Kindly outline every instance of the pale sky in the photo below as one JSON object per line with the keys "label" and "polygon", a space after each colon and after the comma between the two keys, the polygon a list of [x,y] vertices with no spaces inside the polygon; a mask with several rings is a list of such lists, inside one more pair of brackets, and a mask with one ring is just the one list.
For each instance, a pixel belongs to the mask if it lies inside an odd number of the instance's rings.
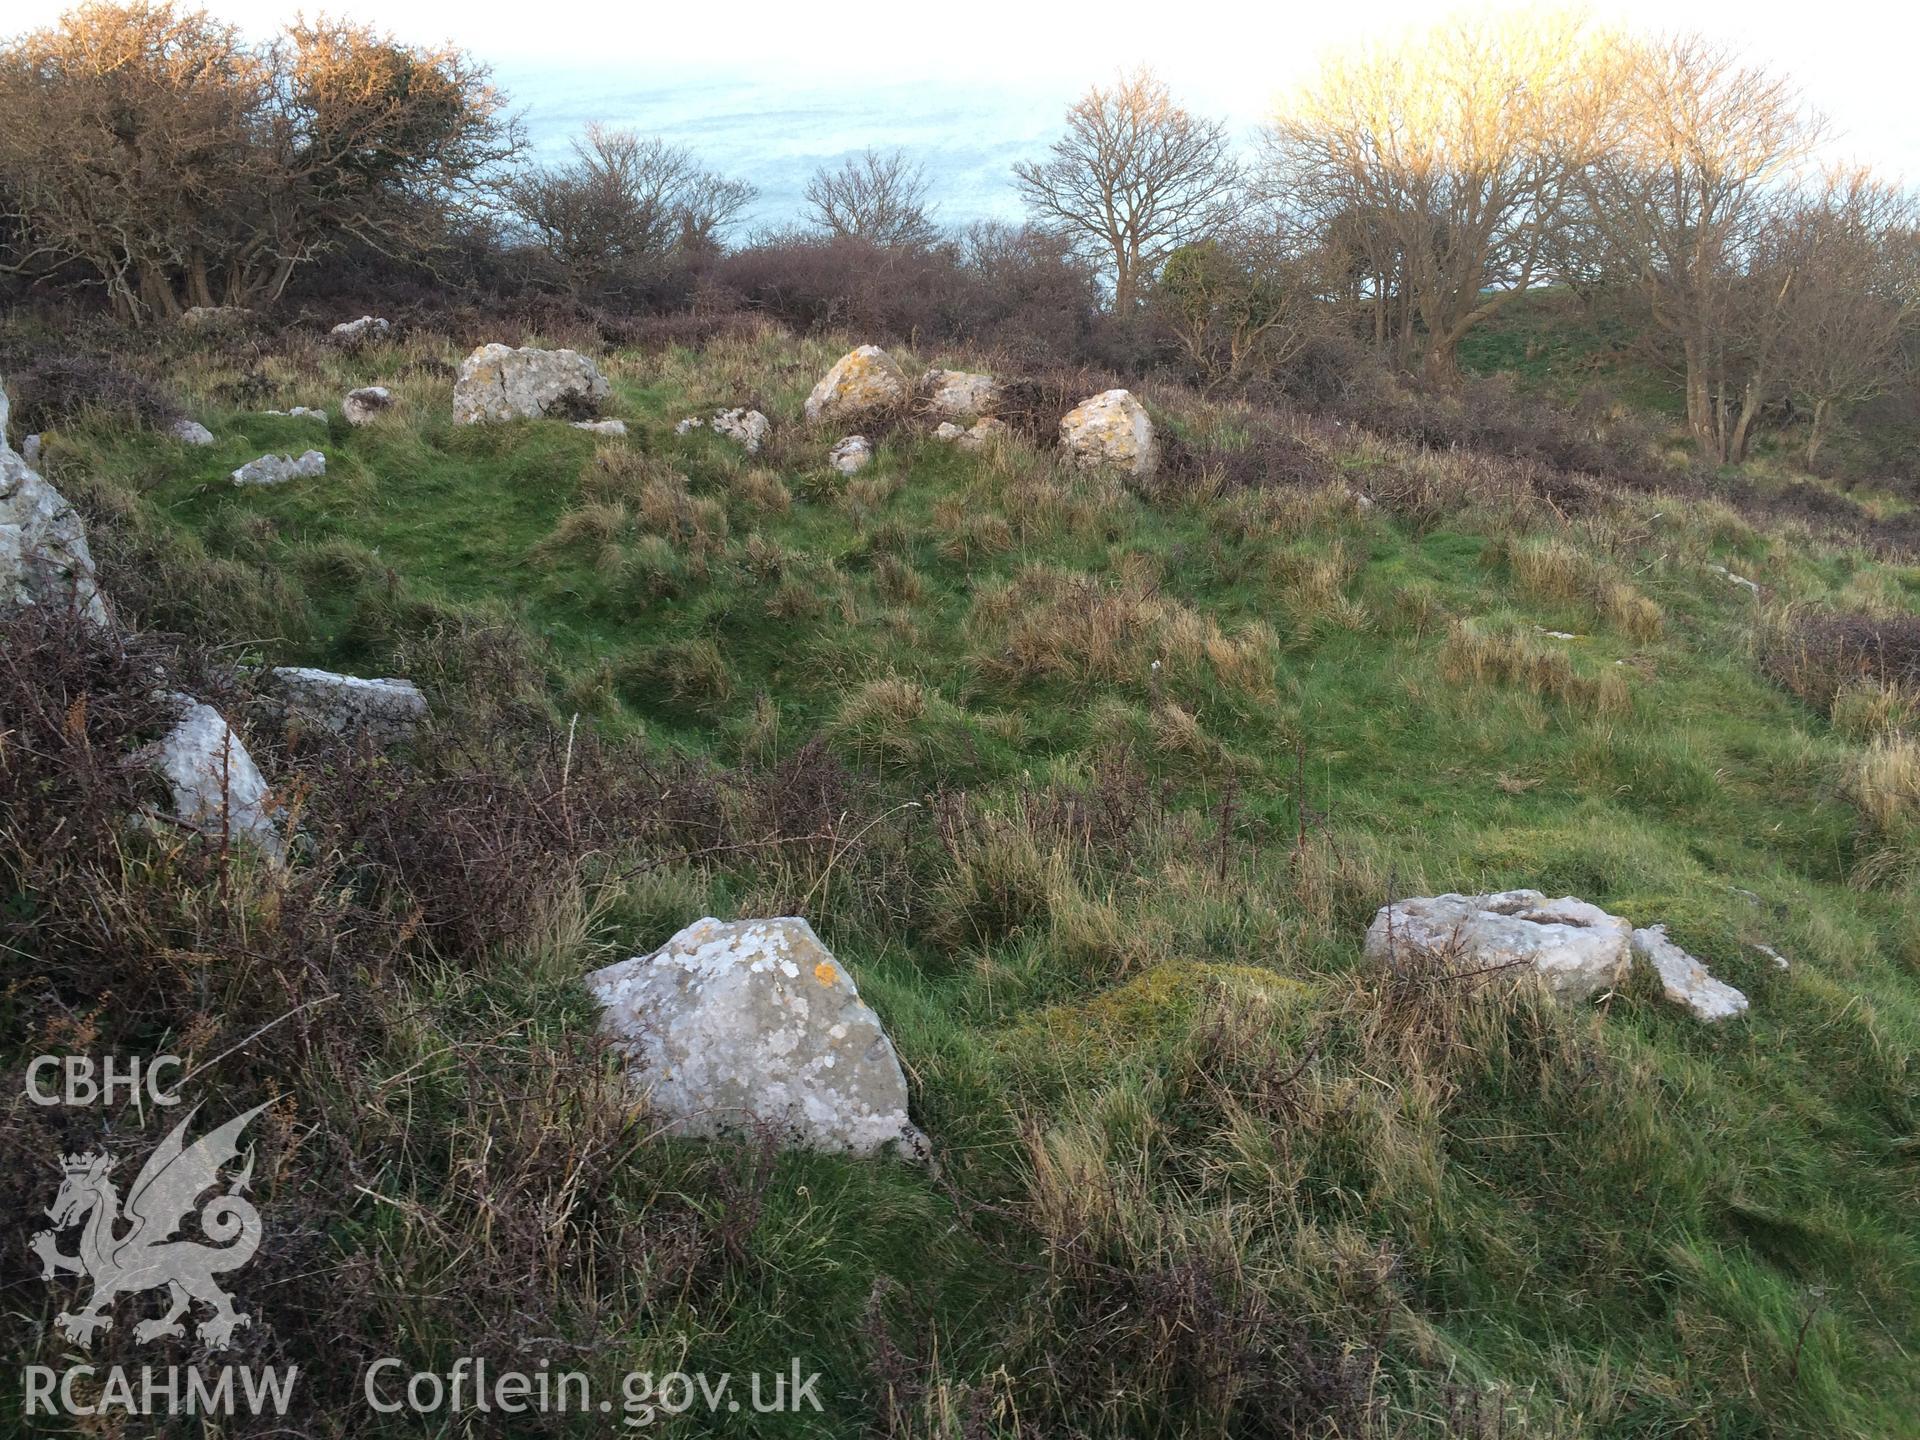
{"label": "pale sky", "polygon": [[[1189,105],[1223,115],[1249,130],[1270,110],[1274,94],[1305,72],[1322,49],[1438,18],[1454,6],[1403,0],[1262,7],[1247,0],[1103,0],[1068,6],[1037,0],[975,0],[952,6],[901,4],[823,6],[790,0],[732,0],[702,5],[575,0],[561,7],[518,0],[346,0],[326,8],[369,20],[413,42],[452,39],[492,64],[540,132],[542,113],[576,76],[594,96],[670,87],[683,93],[690,82],[771,82],[789,106],[879,85],[911,107],[912,81],[935,82],[946,95],[972,85],[1004,95],[1061,101],[1121,66],[1149,61]],[[1596,20],[1706,32],[1790,73],[1840,132],[1835,152],[1920,183],[1920,5],[1891,0],[1614,0],[1585,7]],[[206,7],[257,35],[269,35],[303,6],[281,0],[210,0]],[[60,0],[5,0],[4,33],[37,27],[67,8]],[[885,132],[864,143],[889,144]]]}

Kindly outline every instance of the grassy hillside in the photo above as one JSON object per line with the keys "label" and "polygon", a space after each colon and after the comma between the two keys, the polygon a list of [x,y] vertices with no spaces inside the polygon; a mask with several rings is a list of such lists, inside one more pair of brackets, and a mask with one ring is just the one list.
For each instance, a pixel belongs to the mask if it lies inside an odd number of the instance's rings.
{"label": "grassy hillside", "polygon": [[[593,736],[592,786],[659,781],[630,832],[595,842],[531,925],[470,955],[413,928],[357,973],[356,1023],[287,1076],[293,1125],[320,1126],[261,1192],[308,1226],[305,1266],[348,1264],[363,1324],[418,1364],[531,1339],[606,1369],[823,1369],[825,1411],[789,1434],[1887,1436],[1920,1434],[1920,821],[1913,693],[1829,672],[1795,617],[1824,610],[1882,624],[1920,613],[1920,567],[1684,487],[1569,490],[1540,466],[1147,391],[1182,463],[1147,488],[1070,471],[1029,437],[968,455],[897,424],[863,475],[838,477],[799,407],[844,343],[766,337],[603,359],[631,435],[608,440],[549,423],[454,428],[447,368],[465,348],[430,336],[352,356],[298,345],[237,364],[220,351],[185,354],[168,378],[221,441],[207,450],[83,422],[48,441],[47,472],[93,513],[107,586],[145,623],[253,660],[419,677],[440,707],[445,774],[490,746],[545,774]],[[702,915],[806,914],[893,1032],[942,1171],[658,1139],[599,1099],[575,1116],[593,1015],[576,979]],[[1557,1008],[1494,978],[1380,971],[1360,959],[1364,926],[1389,895],[1527,887],[1580,896],[1671,934],[1754,1001],[1745,1018],[1710,1029],[1662,1002],[1643,977],[1591,1007]],[[366,382],[393,386],[397,413],[364,429],[255,415],[255,405],[325,405]],[[324,449],[327,478],[239,491],[223,477],[262,450]],[[293,1285],[270,1343],[326,1372],[359,1352],[308,1356],[329,1303]],[[744,402],[772,416],[776,438],[759,458],[676,418]],[[564,1114],[591,1160],[551,1189],[570,1152],[522,1132]],[[550,1203],[547,1259],[526,1261],[503,1234]],[[315,1431],[372,1434],[346,1380]],[[263,734],[262,750],[324,788],[325,765]],[[534,1322],[499,1333],[505,1285],[527,1286]],[[780,1433],[755,1417],[720,1415],[682,1433]],[[162,1010],[145,1035],[220,1050]],[[1284,483],[1233,456],[1290,456]],[[257,894],[257,927],[295,923]]]}

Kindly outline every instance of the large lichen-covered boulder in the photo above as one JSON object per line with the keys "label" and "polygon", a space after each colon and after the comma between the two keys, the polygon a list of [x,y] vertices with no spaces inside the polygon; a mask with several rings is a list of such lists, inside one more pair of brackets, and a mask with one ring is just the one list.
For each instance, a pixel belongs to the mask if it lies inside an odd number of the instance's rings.
{"label": "large lichen-covered boulder", "polygon": [[1574,897],[1549,899],[1537,891],[1521,889],[1477,896],[1455,894],[1405,899],[1380,908],[1366,935],[1366,957],[1382,963],[1403,963],[1410,952],[1446,956],[1462,968],[1490,972],[1505,968],[1535,976],[1560,1000],[1575,1001],[1621,985],[1628,975],[1633,932],[1630,922]]}
{"label": "large lichen-covered boulder", "polygon": [[927,1141],[909,1119],[907,1080],[878,1016],[859,998],[852,976],[825,947],[804,918],[784,917],[726,923],[708,917],[684,928],[657,951],[600,969],[587,982],[603,1008],[602,1029],[631,1062],[634,1085],[679,1134],[711,1135],[769,1126],[792,1144],[823,1151],[870,1155],[896,1142],[912,1158],[927,1158]]}
{"label": "large lichen-covered boulder", "polygon": [[175,696],[180,719],[152,750],[152,764],[171,786],[174,818],[204,833],[250,843],[275,862],[284,859],[284,845],[268,806],[268,785],[239,736],[215,708],[186,696]]}
{"label": "large lichen-covered boulder", "polygon": [[551,416],[568,419],[589,419],[610,391],[608,383],[592,359],[570,349],[549,350],[492,343],[477,347],[462,364],[454,387],[453,412],[456,423],[467,424]]}
{"label": "large lichen-covered boulder", "polygon": [[266,672],[265,683],[288,713],[304,722],[341,735],[365,734],[382,743],[405,739],[413,734],[428,713],[427,701],[412,681],[396,678],[365,678],[305,667],[277,667]]}
{"label": "large lichen-covered boulder", "polygon": [[1086,468],[1118,468],[1140,477],[1150,473],[1156,461],[1152,423],[1144,407],[1127,389],[1113,389],[1091,397],[1069,412],[1060,423],[1061,443],[1075,463]]}
{"label": "large lichen-covered boulder", "polygon": [[1746,994],[1712,976],[1704,964],[1671,941],[1663,924],[1633,930],[1632,955],[1655,974],[1666,1000],[1687,1008],[1697,1019],[1712,1022],[1738,1017],[1750,1007]]}
{"label": "large lichen-covered boulder", "polygon": [[4,389],[0,386],[0,610],[21,605],[73,605],[92,623],[106,624],[106,604],[100,592],[83,520],[56,488],[10,448],[5,438],[9,406]]}
{"label": "large lichen-covered boulder", "polygon": [[911,387],[897,363],[883,348],[863,344],[841,358],[815,386],[804,405],[806,419],[810,422],[853,419],[900,406],[909,398]]}
{"label": "large lichen-covered boulder", "polygon": [[999,398],[999,386],[992,376],[982,373],[930,368],[922,377],[921,389],[927,411],[937,419],[950,420],[971,419],[990,415]]}

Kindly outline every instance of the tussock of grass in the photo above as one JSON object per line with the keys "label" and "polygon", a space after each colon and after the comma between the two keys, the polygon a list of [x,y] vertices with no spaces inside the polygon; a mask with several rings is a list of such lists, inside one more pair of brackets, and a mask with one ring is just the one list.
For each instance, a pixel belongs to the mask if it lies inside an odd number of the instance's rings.
{"label": "tussock of grass", "polygon": [[1567,705],[1604,714],[1619,714],[1631,707],[1631,689],[1617,668],[1588,675],[1566,653],[1515,621],[1465,620],[1451,621],[1441,651],[1442,672],[1450,679],[1478,684],[1497,683],[1516,686]]}

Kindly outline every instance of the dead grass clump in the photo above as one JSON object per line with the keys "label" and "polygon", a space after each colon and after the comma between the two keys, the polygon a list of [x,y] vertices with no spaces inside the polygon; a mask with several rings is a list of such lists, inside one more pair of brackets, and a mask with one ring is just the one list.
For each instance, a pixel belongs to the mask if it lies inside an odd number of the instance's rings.
{"label": "dead grass clump", "polygon": [[1604,621],[1641,643],[1658,637],[1665,619],[1659,606],[1616,573],[1612,565],[1559,538],[1528,538],[1509,541],[1505,548],[1508,561],[1521,588],[1533,597],[1584,604]]}
{"label": "dead grass clump", "polygon": [[777,474],[769,470],[753,469],[733,477],[727,489],[737,520],[788,514],[792,503],[791,493]]}
{"label": "dead grass clump", "polygon": [[1517,622],[1468,619],[1451,621],[1441,652],[1442,673],[1455,682],[1498,683],[1521,686],[1538,695],[1603,714],[1620,713],[1631,707],[1631,691],[1619,668],[1608,668],[1593,677],[1582,673],[1565,651],[1551,646]]}
{"label": "dead grass clump", "polygon": [[635,500],[633,508],[639,526],[647,533],[659,535],[692,554],[704,557],[717,556],[724,548],[730,527],[724,509],[715,499],[691,495],[684,477],[673,475],[648,479]]}
{"label": "dead grass clump", "polygon": [[1755,642],[1762,667],[1774,681],[1822,711],[1830,712],[1837,694],[1851,681],[1877,682],[1920,694],[1920,615],[1808,614],[1785,608],[1767,612],[1756,625]]}

